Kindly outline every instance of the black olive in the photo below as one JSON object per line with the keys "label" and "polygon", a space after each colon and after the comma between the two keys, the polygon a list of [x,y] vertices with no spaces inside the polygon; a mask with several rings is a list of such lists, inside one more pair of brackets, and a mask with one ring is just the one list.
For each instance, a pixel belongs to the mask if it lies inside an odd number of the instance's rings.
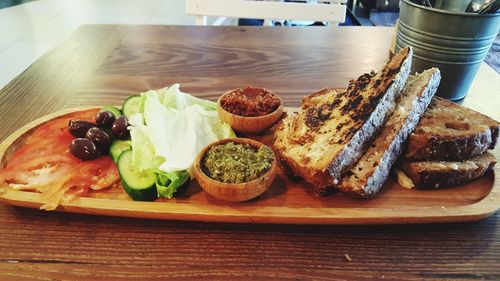
{"label": "black olive", "polygon": [[72,141],[70,145],[70,152],[76,157],[82,160],[91,160],[97,158],[99,155],[96,145],[90,140],[85,138],[77,138]]}
{"label": "black olive", "polygon": [[102,128],[111,139],[112,140],[114,140],[116,138],[113,133],[111,129],[111,127],[109,128]]}
{"label": "black olive", "polygon": [[89,129],[86,134],[85,137],[90,140],[95,144],[98,149],[100,153],[100,155],[104,155],[108,153],[110,145],[111,145],[111,139],[109,135],[102,129],[97,127],[92,127],[94,128]]}
{"label": "black olive", "polygon": [[127,129],[128,125],[128,121],[126,117],[124,116],[119,116],[114,122],[112,126],[112,131],[115,136],[119,139],[128,139],[130,136],[129,130]]}
{"label": "black olive", "polygon": [[69,123],[69,132],[74,136],[78,138],[83,138],[89,129],[93,127],[97,127],[97,125],[93,123],[85,121],[74,120],[70,120]]}
{"label": "black olive", "polygon": [[96,118],[96,122],[98,126],[105,128],[111,128],[112,125],[115,120],[116,119],[114,114],[112,112],[108,111],[101,111],[97,114]]}

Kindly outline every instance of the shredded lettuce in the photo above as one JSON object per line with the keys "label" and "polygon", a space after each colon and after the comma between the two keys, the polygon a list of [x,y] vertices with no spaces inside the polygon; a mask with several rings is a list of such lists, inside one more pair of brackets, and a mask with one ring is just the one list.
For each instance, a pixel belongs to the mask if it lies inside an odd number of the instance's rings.
{"label": "shredded lettuce", "polygon": [[[173,108],[180,110],[190,105],[197,104],[207,110],[216,110],[216,103],[214,102],[198,98],[188,94],[182,93],[180,90],[180,84],[173,84],[172,86],[161,89],[156,91],[158,94],[161,103],[165,106]],[[147,95],[149,91],[140,95]]]}
{"label": "shredded lettuce", "polygon": [[140,94],[143,101],[143,109],[142,116],[132,116],[129,121],[131,134],[133,155],[133,165],[140,171],[153,170],[158,173],[157,185],[158,195],[169,198],[185,182],[184,175],[189,175],[196,155],[203,147],[216,140],[234,137],[234,133],[230,126],[220,120],[216,110],[216,103],[197,98],[180,91],[178,83],[169,87],[158,90],[151,90]]}
{"label": "shredded lettuce", "polygon": [[156,171],[159,165],[160,165],[166,160],[162,157],[155,154],[155,149],[148,136],[148,132],[144,125],[136,127],[134,130],[131,130],[132,148],[132,162],[134,166],[137,170],[141,172],[150,171]]}
{"label": "shredded lettuce", "polygon": [[181,171],[166,173],[160,171],[157,178],[156,185],[157,191],[158,193],[158,197],[164,197],[169,199],[173,197],[174,193],[184,184],[191,178],[188,172],[184,170],[185,171]]}

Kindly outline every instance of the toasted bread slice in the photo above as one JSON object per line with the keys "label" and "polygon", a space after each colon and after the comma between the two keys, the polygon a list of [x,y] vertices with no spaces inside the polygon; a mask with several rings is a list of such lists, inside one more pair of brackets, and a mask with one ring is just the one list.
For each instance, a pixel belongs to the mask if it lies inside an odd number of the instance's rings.
{"label": "toasted bread slice", "polygon": [[402,170],[410,177],[416,187],[423,188],[439,188],[463,184],[474,180],[484,175],[487,171],[491,170],[496,163],[495,156],[489,152],[485,152],[485,153],[463,161],[432,161],[410,162],[404,161],[401,165]]}
{"label": "toasted bread slice", "polygon": [[404,143],[409,135],[416,127],[420,118],[424,113],[436,91],[440,81],[441,76],[438,68],[432,68],[414,76],[410,76],[402,93],[398,101],[396,110],[389,115],[388,119],[379,136],[375,139],[370,147],[357,163],[347,171],[338,186],[342,191],[360,196],[372,196],[378,192],[388,177],[391,167],[402,152]]}
{"label": "toasted bread slice", "polygon": [[499,131],[499,123],[485,115],[450,101],[435,96],[427,111],[420,121],[415,131],[410,135],[406,154],[406,158],[411,161],[422,161],[441,160],[456,161],[470,158],[483,153],[488,149],[493,149],[498,139]]}
{"label": "toasted bread slice", "polygon": [[410,48],[405,48],[395,55],[379,73],[364,74],[355,81],[351,81],[347,90],[342,92],[325,89],[304,99],[301,110],[298,114],[289,116],[283,120],[276,130],[273,146],[284,164],[290,168],[293,172],[317,187],[319,191],[336,183],[343,171],[359,159],[384,122],[388,112],[394,110],[396,97],[404,85],[409,74],[411,63],[412,52]]}

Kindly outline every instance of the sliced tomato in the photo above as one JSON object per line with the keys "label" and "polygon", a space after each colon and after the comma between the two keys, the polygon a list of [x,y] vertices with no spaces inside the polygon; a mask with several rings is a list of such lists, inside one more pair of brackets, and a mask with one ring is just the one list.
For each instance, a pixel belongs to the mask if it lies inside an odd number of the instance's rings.
{"label": "sliced tomato", "polygon": [[72,169],[71,165],[65,164],[51,167],[49,166],[39,169],[29,171],[27,170],[14,170],[9,173],[5,173],[2,175],[6,181],[10,184],[14,184],[18,189],[25,190],[33,190],[42,191],[46,190],[46,187],[52,185],[56,182],[62,179],[66,178]]}
{"label": "sliced tomato", "polygon": [[88,186],[81,184],[79,185],[74,185],[67,190],[69,191],[66,191],[66,194],[70,196],[82,197],[87,195],[89,191],[89,186]]}
{"label": "sliced tomato", "polygon": [[[69,150],[69,146],[74,137],[70,136],[65,139],[55,139],[37,142],[32,144],[28,144],[24,146],[16,152],[8,162],[6,167],[11,167],[21,165],[23,165],[32,161],[40,161],[36,159],[43,158],[48,158],[47,160],[50,162],[55,162],[50,160],[52,157],[58,161],[63,162],[72,162],[79,161],[77,158],[73,157]],[[66,132],[62,134],[66,134]]]}
{"label": "sliced tomato", "polygon": [[52,139],[54,137],[60,137],[62,132],[68,131],[69,120],[78,120],[91,122],[95,122],[95,117],[98,112],[98,109],[91,109],[93,110],[88,110],[71,114],[66,116],[55,119],[42,125],[26,139],[27,144],[39,141],[40,140]]}
{"label": "sliced tomato", "polygon": [[97,190],[109,187],[119,180],[119,175],[115,164],[109,156],[105,156],[89,161],[83,161],[74,157],[69,151],[69,146],[74,137],[68,131],[69,120],[76,120],[93,121],[98,110],[87,110],[48,122],[36,129],[21,148],[14,153],[4,169],[0,170],[0,182],[4,181],[11,184],[15,184],[19,189],[36,190],[42,193],[42,197],[48,201],[41,207],[47,209],[53,209],[60,203],[64,194],[77,197],[86,195],[90,188]]}
{"label": "sliced tomato", "polygon": [[72,120],[94,121],[94,117],[98,111],[97,109],[94,109],[72,114],[65,117],[56,119],[46,123],[35,130],[27,139],[24,146],[16,152],[8,163],[8,165],[17,165],[18,163],[30,161],[41,156],[60,155],[64,155],[69,154],[69,146],[71,141],[76,138],[70,134],[68,128],[69,121]]}
{"label": "sliced tomato", "polygon": [[109,156],[105,156],[89,161],[84,161],[77,165],[74,169],[71,177],[70,184],[82,184],[96,190],[105,188],[110,186],[119,179],[119,175],[115,164]]}

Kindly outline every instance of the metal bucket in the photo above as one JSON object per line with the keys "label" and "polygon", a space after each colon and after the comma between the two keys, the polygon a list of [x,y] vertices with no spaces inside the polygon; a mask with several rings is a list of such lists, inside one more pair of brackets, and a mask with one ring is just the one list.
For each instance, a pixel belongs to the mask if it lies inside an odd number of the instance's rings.
{"label": "metal bucket", "polygon": [[441,70],[442,78],[437,95],[455,101],[464,99],[481,63],[486,56],[500,28],[500,13],[483,15],[448,11],[421,6],[408,0],[400,0],[400,15],[396,38],[396,51],[407,46],[412,46],[414,52],[412,64],[412,72],[420,72],[431,67],[437,67]]}

